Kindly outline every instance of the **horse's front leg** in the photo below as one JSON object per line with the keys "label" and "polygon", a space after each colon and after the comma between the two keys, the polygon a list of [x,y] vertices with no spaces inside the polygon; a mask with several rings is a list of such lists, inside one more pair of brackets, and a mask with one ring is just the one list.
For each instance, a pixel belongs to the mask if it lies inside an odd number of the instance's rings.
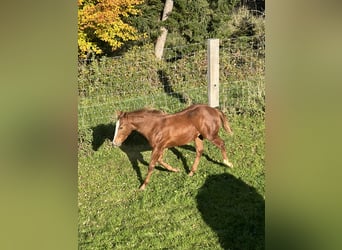
{"label": "horse's front leg", "polygon": [[158,160],[159,163],[164,167],[170,171],[175,172],[179,172],[179,169],[174,168],[168,164],[163,161],[163,156],[165,149],[163,149]]}
{"label": "horse's front leg", "polygon": [[196,153],[196,157],[191,170],[189,174],[187,175],[192,176],[194,176],[192,175],[196,172],[200,159],[200,158],[203,152],[203,140],[198,137],[195,140]]}
{"label": "horse's front leg", "polygon": [[144,190],[145,189],[147,184],[149,183],[150,179],[151,176],[154,169],[155,165],[157,162],[162,152],[162,150],[160,149],[154,148],[152,151],[151,159],[149,164],[148,171],[147,175],[143,183],[140,188],[140,190]]}

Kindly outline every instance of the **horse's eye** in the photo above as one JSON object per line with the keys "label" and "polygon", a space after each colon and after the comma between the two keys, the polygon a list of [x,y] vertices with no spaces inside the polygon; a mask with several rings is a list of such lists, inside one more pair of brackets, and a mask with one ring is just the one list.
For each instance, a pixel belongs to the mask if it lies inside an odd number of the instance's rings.
{"label": "horse's eye", "polygon": [[123,129],[123,127],[119,127],[119,129]]}

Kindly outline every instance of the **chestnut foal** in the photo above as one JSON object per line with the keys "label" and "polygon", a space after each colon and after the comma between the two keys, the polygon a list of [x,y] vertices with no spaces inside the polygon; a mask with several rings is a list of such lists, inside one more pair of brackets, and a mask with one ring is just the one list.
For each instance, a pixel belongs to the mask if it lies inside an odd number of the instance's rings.
{"label": "chestnut foal", "polygon": [[192,141],[195,141],[196,153],[196,157],[189,175],[190,177],[196,172],[203,150],[203,139],[209,140],[220,149],[223,157],[223,163],[232,169],[233,165],[229,160],[227,156],[224,141],[219,137],[218,133],[221,126],[230,134],[232,134],[229,124],[224,114],[219,110],[206,105],[196,104],[189,107],[175,114],[167,114],[161,111],[155,110],[144,109],[131,112],[118,112],[118,119],[116,125],[114,137],[112,142],[114,146],[120,146],[134,129],[145,136],[152,148],[152,153],[147,175],[139,190],[144,190],[149,182],[150,178],[155,166],[158,162],[163,166],[170,171],[177,172],[179,171],[163,161],[163,154],[166,148],[184,145]]}

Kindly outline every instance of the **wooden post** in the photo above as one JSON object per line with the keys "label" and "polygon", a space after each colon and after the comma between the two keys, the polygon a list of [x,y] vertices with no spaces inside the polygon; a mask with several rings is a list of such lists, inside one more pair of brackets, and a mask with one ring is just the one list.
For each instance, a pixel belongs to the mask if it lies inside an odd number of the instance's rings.
{"label": "wooden post", "polygon": [[219,39],[208,39],[207,60],[208,58],[208,105],[212,107],[218,107],[219,105]]}

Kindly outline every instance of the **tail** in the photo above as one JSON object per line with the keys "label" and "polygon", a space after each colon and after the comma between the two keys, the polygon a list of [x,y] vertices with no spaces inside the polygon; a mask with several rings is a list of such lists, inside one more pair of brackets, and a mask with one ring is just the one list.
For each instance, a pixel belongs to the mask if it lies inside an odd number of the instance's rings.
{"label": "tail", "polygon": [[226,117],[222,111],[218,110],[220,117],[223,127],[227,133],[228,132],[231,135],[233,135],[233,131],[231,130],[230,125]]}

